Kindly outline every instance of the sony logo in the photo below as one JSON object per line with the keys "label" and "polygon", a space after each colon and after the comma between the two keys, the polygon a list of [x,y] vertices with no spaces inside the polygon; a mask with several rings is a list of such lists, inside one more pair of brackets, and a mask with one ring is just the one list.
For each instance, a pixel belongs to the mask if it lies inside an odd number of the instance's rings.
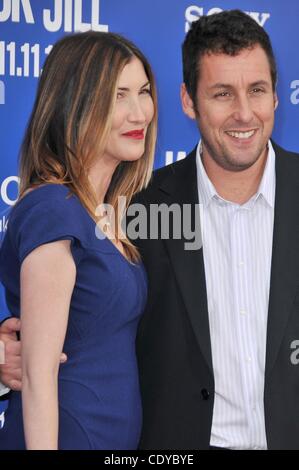
{"label": "sony logo", "polygon": [[[211,8],[211,9],[205,12],[203,7],[200,7],[195,5],[191,5],[185,9],[185,32],[187,33],[189,30],[192,22],[198,20],[199,17],[205,15],[209,15],[221,12],[224,10],[218,7]],[[270,13],[252,12],[244,12],[249,15],[255,20],[256,20],[259,25],[263,27],[266,22],[270,17]]]}

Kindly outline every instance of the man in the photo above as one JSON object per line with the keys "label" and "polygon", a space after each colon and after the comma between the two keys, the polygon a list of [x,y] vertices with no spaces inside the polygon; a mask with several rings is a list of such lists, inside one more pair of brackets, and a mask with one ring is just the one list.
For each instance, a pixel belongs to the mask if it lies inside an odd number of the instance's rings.
{"label": "man", "polygon": [[[228,11],[198,19],[192,26],[183,44],[184,82],[181,91],[183,109],[189,117],[196,120],[202,137],[201,144],[184,160],[157,171],[150,187],[137,199],[148,208],[153,204],[201,204],[201,225],[203,249],[186,251],[184,237],[177,239],[138,240],[138,244],[149,276],[149,294],[147,307],[139,329],[137,345],[144,413],[144,424],[140,447],[146,449],[206,449],[215,447],[235,449],[299,449],[299,381],[298,368],[292,359],[294,341],[299,337],[299,282],[299,184],[299,156],[283,150],[270,141],[277,103],[275,61],[268,36],[256,22],[240,11]],[[18,377],[11,368],[6,369],[6,377]],[[5,321],[2,331],[7,330],[9,323]]]}

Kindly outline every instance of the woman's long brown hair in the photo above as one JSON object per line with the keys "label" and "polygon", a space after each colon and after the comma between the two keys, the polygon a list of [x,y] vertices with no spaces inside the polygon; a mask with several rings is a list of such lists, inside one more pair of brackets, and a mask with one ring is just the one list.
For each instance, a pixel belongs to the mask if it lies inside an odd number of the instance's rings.
{"label": "woman's long brown hair", "polygon": [[[88,31],[64,37],[55,44],[45,63],[39,83],[36,99],[21,148],[20,167],[20,199],[29,188],[47,183],[64,184],[76,195],[96,222],[97,197],[88,179],[88,170],[105,150],[111,126],[118,80],[123,68],[133,57],[137,57],[142,63],[151,87],[151,93],[154,105],[154,116],[147,130],[144,155],[138,160],[121,162],[114,174],[107,192],[105,202],[112,205],[115,211],[117,221],[121,219],[117,202],[119,196],[126,196],[126,209],[135,193],[146,187],[150,179],[153,166],[157,126],[157,98],[154,78],[149,63],[139,49],[128,40],[117,34]],[[136,262],[139,258],[139,252],[125,235],[122,239],[128,259]]]}

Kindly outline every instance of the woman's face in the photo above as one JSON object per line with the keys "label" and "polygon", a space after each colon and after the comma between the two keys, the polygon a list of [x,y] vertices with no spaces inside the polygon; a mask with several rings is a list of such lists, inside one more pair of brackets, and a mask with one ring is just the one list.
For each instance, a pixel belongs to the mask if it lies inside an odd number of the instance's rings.
{"label": "woman's face", "polygon": [[104,156],[105,160],[113,160],[116,164],[122,161],[133,161],[137,160],[143,155],[145,148],[145,138],[148,127],[154,115],[154,104],[151,96],[150,85],[142,63],[138,58],[134,57],[124,68],[121,73],[118,81],[116,102],[114,110],[111,130]]}

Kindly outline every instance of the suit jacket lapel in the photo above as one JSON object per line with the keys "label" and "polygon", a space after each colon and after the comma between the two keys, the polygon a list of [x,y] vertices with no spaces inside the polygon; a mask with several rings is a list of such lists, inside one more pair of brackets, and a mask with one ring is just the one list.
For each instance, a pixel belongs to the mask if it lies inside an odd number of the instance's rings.
{"label": "suit jacket lapel", "polygon": [[[205,359],[212,372],[212,360],[206,287],[204,267],[203,252],[202,248],[197,250],[185,250],[185,244],[186,240],[183,236],[181,239],[173,239],[165,240],[166,245],[180,290],[189,315],[194,332],[202,353]],[[198,204],[197,176],[196,167],[196,151],[194,150],[186,159],[181,166],[177,165],[174,169],[174,173],[171,177],[164,181],[159,189],[164,192],[163,201],[167,198],[169,204],[177,203],[182,207],[182,204]],[[194,216],[192,219],[194,224]]]}
{"label": "suit jacket lapel", "polygon": [[271,276],[267,334],[266,367],[266,376],[270,373],[277,357],[284,333],[292,308],[295,295],[299,285],[299,177],[299,158],[286,152],[274,145],[276,156],[276,185],[275,208]]}

